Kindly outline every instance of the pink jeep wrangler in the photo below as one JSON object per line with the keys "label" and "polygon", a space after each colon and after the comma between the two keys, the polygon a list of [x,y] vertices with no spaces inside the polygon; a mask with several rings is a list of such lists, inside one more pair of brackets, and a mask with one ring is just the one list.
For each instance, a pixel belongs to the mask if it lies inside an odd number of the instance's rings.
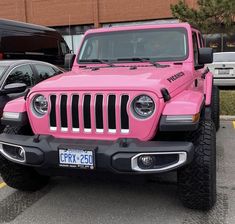
{"label": "pink jeep wrangler", "polygon": [[212,49],[203,47],[202,37],[199,31],[185,23],[179,24],[150,25],[99,29],[89,30],[85,35],[77,56],[67,55],[66,64],[73,62],[72,71],[45,81],[32,88],[24,97],[11,101],[6,105],[1,122],[6,126],[4,133],[0,135],[0,171],[3,179],[9,186],[21,190],[37,190],[48,182],[49,176],[58,175],[69,175],[86,170],[86,172],[105,171],[127,174],[154,174],[172,171],[177,171],[179,192],[180,197],[184,205],[190,208],[209,210],[216,202],[216,131],[219,127],[219,102],[218,89],[213,86],[213,76],[203,65],[213,61]]}

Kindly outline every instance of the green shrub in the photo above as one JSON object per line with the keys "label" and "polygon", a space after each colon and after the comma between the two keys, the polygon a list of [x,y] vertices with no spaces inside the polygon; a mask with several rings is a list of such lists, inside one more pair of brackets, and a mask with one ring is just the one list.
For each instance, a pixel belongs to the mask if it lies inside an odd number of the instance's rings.
{"label": "green shrub", "polygon": [[220,90],[220,114],[223,115],[235,115],[235,90]]}

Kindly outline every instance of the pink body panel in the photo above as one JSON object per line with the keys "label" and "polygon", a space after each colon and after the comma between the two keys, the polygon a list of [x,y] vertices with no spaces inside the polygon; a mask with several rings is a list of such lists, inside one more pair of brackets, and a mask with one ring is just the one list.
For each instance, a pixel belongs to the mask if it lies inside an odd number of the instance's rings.
{"label": "pink body panel", "polygon": [[[111,92],[103,91],[98,92],[96,91],[78,91],[74,92],[69,91],[63,92],[53,93],[59,96],[59,95],[64,94],[69,95],[69,99],[72,94],[78,94],[82,99],[85,94],[91,94],[91,104],[90,108],[91,116],[91,130],[88,134],[84,129],[83,116],[82,104],[80,99],[79,110],[79,125],[80,131],[75,133],[72,129],[71,117],[68,120],[68,131],[62,131],[60,127],[60,118],[59,101],[59,97],[57,97],[57,107],[56,114],[57,126],[56,130],[50,130],[50,125],[49,116],[39,117],[32,112],[30,108],[30,104],[33,98],[38,93],[31,94],[27,102],[27,110],[30,111],[29,116],[30,123],[34,133],[40,134],[51,135],[58,138],[65,138],[86,139],[109,140],[115,140],[119,138],[137,138],[141,140],[148,140],[152,138],[155,134],[156,129],[163,107],[163,100],[159,100],[156,94],[151,92],[133,91],[109,91]],[[153,115],[147,119],[138,119],[132,114],[131,109],[131,103],[133,99],[137,96],[143,94],[147,94],[154,100],[156,105],[156,109]],[[97,94],[102,94],[106,100],[104,102],[104,114],[103,112],[104,128],[103,133],[97,133],[95,127],[94,96]],[[107,117],[107,96],[111,94],[115,94],[117,98],[116,103],[116,133],[110,133],[108,129]],[[120,96],[125,94],[129,96],[129,100],[127,106],[127,111],[129,118],[129,133],[121,133],[120,123],[121,125],[120,116]],[[44,96],[48,99],[52,93],[48,92],[43,92]],[[70,103],[67,108],[67,112],[70,116],[71,112]],[[49,112],[51,107],[49,106]]]}
{"label": "pink body panel", "polygon": [[4,112],[18,112],[20,113],[25,112],[27,111],[26,106],[26,102],[24,98],[25,97],[21,97],[21,98],[16,99],[9,102],[8,102],[4,108]]}
{"label": "pink body panel", "polygon": [[[82,67],[77,63],[76,57],[72,71],[54,77],[46,80],[33,87],[27,98],[27,102],[25,107],[25,101],[21,99],[8,103],[4,111],[25,111],[27,108],[30,123],[35,134],[53,135],[54,137],[61,138],[86,139],[103,140],[115,140],[119,138],[137,138],[143,141],[151,140],[155,135],[161,115],[188,115],[195,114],[199,112],[204,99],[204,94],[206,95],[205,104],[210,105],[211,96],[212,74],[207,74],[206,79],[202,81],[200,71],[195,72],[194,67],[192,39],[192,31],[189,24],[184,23],[180,24],[170,24],[107,28],[97,29],[86,32],[85,36],[94,33],[116,31],[180,27],[184,27],[188,32],[188,42],[189,54],[187,60],[180,62],[161,62],[161,64],[168,64],[170,67],[161,68],[157,68],[151,65],[147,62],[139,63],[128,63],[128,66],[120,67],[108,67],[93,71],[90,69]],[[85,94],[91,96],[90,112],[91,116],[91,129],[89,133],[84,131],[83,114],[83,102],[79,100],[78,108],[79,112],[79,132],[74,132],[72,128],[71,107],[71,98],[72,94],[77,94],[83,98]],[[50,130],[49,114],[52,107],[49,102],[48,114],[42,117],[35,116],[31,109],[32,98],[38,94],[42,94],[48,99],[52,94],[57,96],[56,105],[56,130]],[[147,94],[153,99],[156,105],[154,114],[149,119],[137,119],[133,114],[131,108],[131,103],[134,98],[141,94]],[[97,94],[102,94],[104,98],[103,105],[103,122],[104,128],[103,133],[97,133],[95,125],[95,98]],[[121,132],[120,110],[120,97],[124,94],[129,95],[129,100],[127,106],[127,111],[129,118],[129,132],[125,133]],[[108,95],[113,94],[117,97],[115,108],[116,116],[116,133],[110,133],[108,129]],[[66,131],[61,130],[60,123],[60,94],[64,94],[68,96],[67,114],[68,130]],[[171,100],[165,103],[162,96],[161,89],[166,88],[170,94]],[[102,67],[104,64],[86,64],[86,66]],[[178,73],[184,74],[172,81],[171,78]],[[137,69],[131,70],[130,65],[136,65]],[[199,80],[198,87],[195,86],[195,79]],[[119,63],[116,65],[127,65],[124,63]]]}
{"label": "pink body panel", "polygon": [[[154,92],[161,98],[161,88],[167,88],[169,92],[173,92],[177,88],[185,84],[185,83],[192,82],[192,75],[189,70],[191,68],[184,65],[173,65],[172,63],[170,67],[162,68],[156,68],[148,63],[143,63],[143,65],[149,65],[146,67],[140,67],[136,70],[132,70],[128,67],[108,68],[103,68],[96,71],[92,71],[88,69],[84,69],[77,72],[72,71],[49,79],[40,83],[31,89],[31,93],[35,92],[54,91],[75,91],[79,90],[92,91],[101,91],[99,90],[108,91],[126,91],[130,90],[145,91],[145,90]],[[182,77],[170,83],[167,79],[174,75],[183,71],[185,71]]]}
{"label": "pink body panel", "polygon": [[163,115],[194,115],[200,112],[201,107],[204,98],[203,93],[191,90],[186,90],[179,94],[173,99],[168,103],[166,105],[163,111]]}
{"label": "pink body panel", "polygon": [[205,101],[205,105],[207,105],[207,106],[211,104],[212,87],[213,85],[213,75],[210,71],[206,76],[205,80],[204,81],[204,93],[206,97]]}

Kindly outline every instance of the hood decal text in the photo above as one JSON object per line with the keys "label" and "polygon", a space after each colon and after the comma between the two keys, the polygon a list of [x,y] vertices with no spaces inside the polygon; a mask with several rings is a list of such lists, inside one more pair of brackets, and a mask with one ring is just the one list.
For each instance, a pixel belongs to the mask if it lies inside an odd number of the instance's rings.
{"label": "hood decal text", "polygon": [[175,81],[186,74],[182,73],[184,72],[180,72],[166,79],[171,83]]}

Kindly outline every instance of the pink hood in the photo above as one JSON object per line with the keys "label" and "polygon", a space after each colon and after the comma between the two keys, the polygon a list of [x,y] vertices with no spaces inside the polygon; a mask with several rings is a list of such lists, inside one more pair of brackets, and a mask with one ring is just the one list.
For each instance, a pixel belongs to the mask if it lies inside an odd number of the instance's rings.
{"label": "pink hood", "polygon": [[[161,88],[167,88],[172,97],[188,85],[192,84],[192,74],[188,71],[183,73],[185,66],[181,65],[163,68],[149,67],[142,67],[132,70],[128,67],[108,68],[104,68],[94,71],[87,69],[83,69],[66,73],[46,80],[35,86],[28,97],[27,104],[27,110],[29,113],[29,118],[33,131],[38,134],[52,135],[57,138],[91,139],[114,140],[121,138],[137,138],[143,141],[152,139],[156,132],[156,128],[165,105],[162,97]],[[31,108],[31,103],[34,97],[38,93],[44,94],[47,99],[52,95],[56,95],[56,100],[55,104],[56,110],[56,130],[49,128],[50,122],[50,117],[48,113],[47,116],[39,117],[35,116]],[[153,99],[157,108],[154,115],[144,120],[136,118],[131,111],[131,104],[136,96],[146,93]],[[96,129],[96,123],[95,104],[96,94],[103,94],[103,130],[102,134],[98,133]],[[110,132],[108,124],[108,95],[112,94],[116,95],[115,110],[116,126],[115,133]],[[79,94],[80,98],[78,106],[79,124],[79,133],[73,132],[71,110],[72,94]],[[60,95],[67,95],[68,99],[67,110],[67,116],[68,128],[65,132],[61,128],[60,118],[61,118],[60,106],[62,101]],[[128,101],[126,106],[129,123],[128,128],[124,133],[121,126],[121,95],[128,95]],[[85,131],[84,116],[84,104],[82,100],[87,93],[91,96],[90,101],[90,115],[91,127],[88,132]],[[49,99],[49,109],[51,101]]]}
{"label": "pink hood", "polygon": [[174,80],[171,80],[171,77],[177,74],[182,72],[183,68],[182,66],[173,66],[164,68],[148,67],[138,67],[136,68],[138,69],[130,70],[130,67],[104,68],[95,71],[91,71],[91,69],[84,69],[77,72],[74,71],[65,73],[46,80],[33,87],[31,93],[36,92],[51,91],[49,92],[60,91],[75,91],[79,90],[88,91],[100,91],[98,90],[107,91],[117,91],[115,90],[124,91],[129,91],[136,90],[145,92],[146,91],[150,91],[156,93],[160,97],[162,96],[160,90],[163,88],[167,88],[170,93],[187,81],[191,80],[189,75],[184,72],[182,76]]}

